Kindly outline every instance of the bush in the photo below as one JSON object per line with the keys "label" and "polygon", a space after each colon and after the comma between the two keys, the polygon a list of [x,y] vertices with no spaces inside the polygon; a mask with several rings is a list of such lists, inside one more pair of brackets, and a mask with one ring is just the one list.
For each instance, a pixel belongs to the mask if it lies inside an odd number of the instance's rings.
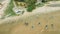
{"label": "bush", "polygon": [[43,3],[47,2],[47,0],[42,0]]}
{"label": "bush", "polygon": [[25,3],[26,1],[28,8],[27,6],[27,11],[30,12],[34,9],[35,9],[36,5],[35,7],[35,2],[36,4],[37,0],[25,0]]}
{"label": "bush", "polygon": [[32,12],[33,8],[34,10],[36,6],[34,5],[29,5],[27,9],[28,12]]}

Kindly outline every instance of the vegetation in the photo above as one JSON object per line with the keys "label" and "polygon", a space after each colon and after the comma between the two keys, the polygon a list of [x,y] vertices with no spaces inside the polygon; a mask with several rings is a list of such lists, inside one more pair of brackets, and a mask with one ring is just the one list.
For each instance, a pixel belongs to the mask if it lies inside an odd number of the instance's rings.
{"label": "vegetation", "polygon": [[35,9],[36,5],[35,7],[35,4],[31,5],[30,4],[27,8],[27,11],[30,12],[34,9]]}
{"label": "vegetation", "polygon": [[[38,1],[34,0],[15,0],[16,5],[18,6],[22,5],[22,3],[18,3],[21,2],[25,2],[26,4],[27,5],[24,4],[27,8],[27,11],[30,12],[34,9],[35,9],[36,5],[35,7],[35,3]],[[19,4],[20,4],[21,5],[19,5]]]}
{"label": "vegetation", "polygon": [[36,5],[36,7],[40,7],[44,6],[44,3],[40,3]]}
{"label": "vegetation", "polygon": [[49,0],[42,0],[43,3],[47,2]]}
{"label": "vegetation", "polygon": [[14,0],[20,2],[24,2],[24,0]]}
{"label": "vegetation", "polygon": [[27,11],[30,12],[34,9],[35,9],[36,5],[35,7],[35,3],[38,1],[34,0],[25,0],[25,2],[27,5]]}
{"label": "vegetation", "polygon": [[27,10],[28,12],[32,12],[32,10],[36,8],[36,6],[40,7],[44,5],[45,2],[47,2],[47,0],[42,0],[42,3],[40,3],[37,5],[34,4],[38,1],[36,0],[15,0],[16,4],[16,5],[21,4],[19,3],[17,4],[17,2],[21,2],[25,2],[27,6]]}
{"label": "vegetation", "polygon": [[25,0],[25,4],[26,3],[29,5],[34,4],[38,1],[34,0]]}
{"label": "vegetation", "polygon": [[6,14],[4,15],[8,15],[12,16],[16,15],[14,11],[13,12],[14,3],[13,5],[13,0],[11,0],[11,1],[8,6],[4,13]]}

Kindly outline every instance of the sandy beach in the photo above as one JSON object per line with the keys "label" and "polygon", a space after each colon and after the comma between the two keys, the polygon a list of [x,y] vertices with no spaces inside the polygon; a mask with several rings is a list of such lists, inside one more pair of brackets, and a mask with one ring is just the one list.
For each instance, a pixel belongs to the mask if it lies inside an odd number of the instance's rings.
{"label": "sandy beach", "polygon": [[34,12],[25,12],[23,15],[19,16],[9,17],[1,20],[0,23],[0,34],[60,34],[60,7],[40,7],[34,10],[32,11]]}

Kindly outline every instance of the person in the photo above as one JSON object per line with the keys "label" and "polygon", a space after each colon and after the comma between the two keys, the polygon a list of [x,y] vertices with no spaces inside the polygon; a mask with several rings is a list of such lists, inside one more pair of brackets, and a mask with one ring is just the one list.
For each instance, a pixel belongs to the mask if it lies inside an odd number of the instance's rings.
{"label": "person", "polygon": [[39,21],[38,25],[40,26],[41,23]]}
{"label": "person", "polygon": [[52,29],[54,26],[52,23],[51,25]]}
{"label": "person", "polygon": [[37,24],[40,25],[40,22]]}
{"label": "person", "polygon": [[32,29],[34,29],[34,25],[33,24]]}
{"label": "person", "polygon": [[28,24],[26,21],[25,25],[27,26]]}
{"label": "person", "polygon": [[46,24],[45,29],[48,29],[48,25],[47,26]]}

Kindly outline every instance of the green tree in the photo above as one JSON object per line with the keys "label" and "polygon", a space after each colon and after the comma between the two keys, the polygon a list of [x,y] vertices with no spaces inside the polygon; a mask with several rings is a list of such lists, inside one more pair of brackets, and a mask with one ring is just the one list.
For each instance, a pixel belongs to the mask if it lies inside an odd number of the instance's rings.
{"label": "green tree", "polygon": [[35,5],[34,3],[33,5],[29,5],[27,9],[28,12],[32,12],[33,8],[34,10],[36,6]]}
{"label": "green tree", "polygon": [[25,0],[25,2],[28,6],[27,7],[27,11],[31,12],[34,8],[35,10],[36,5],[35,7],[35,3],[38,1],[36,0]]}

